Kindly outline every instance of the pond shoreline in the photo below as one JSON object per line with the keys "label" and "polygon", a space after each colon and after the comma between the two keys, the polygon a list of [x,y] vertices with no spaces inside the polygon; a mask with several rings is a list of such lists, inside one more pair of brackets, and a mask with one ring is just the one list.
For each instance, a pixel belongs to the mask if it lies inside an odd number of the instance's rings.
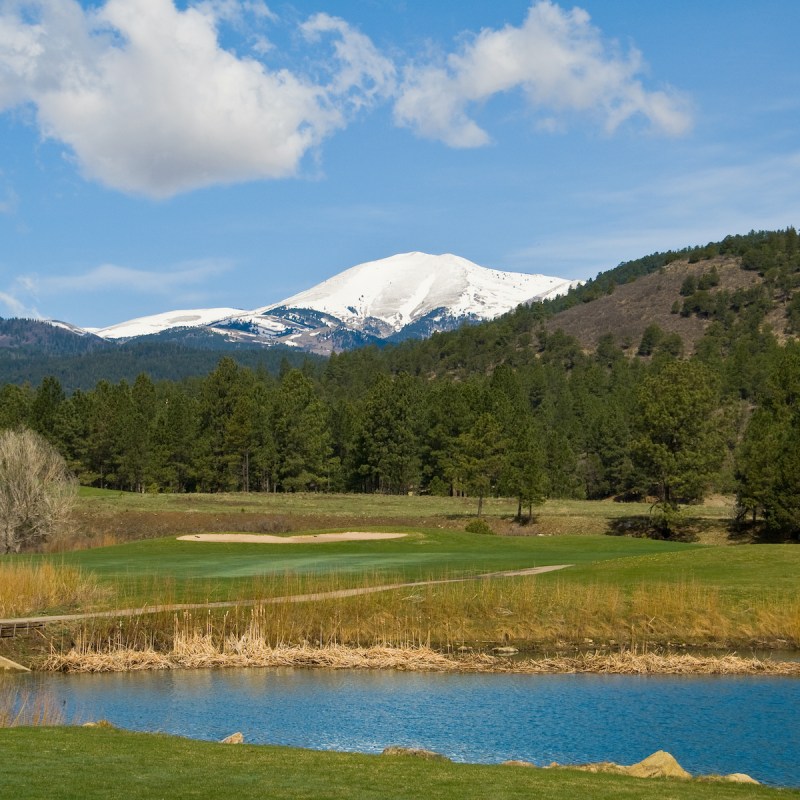
{"label": "pond shoreline", "polygon": [[586,652],[577,655],[528,658],[510,658],[508,654],[467,653],[456,655],[443,653],[426,646],[398,647],[351,647],[339,645],[316,647],[307,645],[271,647],[262,641],[227,642],[221,647],[208,637],[198,635],[176,641],[171,650],[113,648],[107,651],[73,649],[65,653],[52,653],[33,667],[37,671],[54,672],[87,673],[220,668],[273,667],[385,670],[425,672],[525,674],[557,674],[584,673],[630,675],[766,675],[800,677],[800,662],[742,657],[735,654],[718,655],[664,654],[626,650],[614,653]]}

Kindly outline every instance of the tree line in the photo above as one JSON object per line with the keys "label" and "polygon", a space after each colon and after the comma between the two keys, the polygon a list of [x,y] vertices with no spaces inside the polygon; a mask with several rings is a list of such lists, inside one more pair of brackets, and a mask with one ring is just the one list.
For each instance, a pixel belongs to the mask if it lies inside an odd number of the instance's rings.
{"label": "tree line", "polygon": [[100,381],[93,389],[67,395],[55,378],[46,378],[37,388],[7,384],[0,388],[0,429],[24,426],[41,434],[58,449],[82,484],[143,492],[290,491],[420,493],[474,496],[479,510],[485,496],[515,496],[521,515],[546,498],[656,497],[664,510],[701,499],[710,489],[738,493],[742,512],[777,529],[796,533],[800,519],[800,349],[794,342],[781,346],[774,340],[742,342],[750,373],[730,380],[739,347],[723,358],[713,347],[686,361],[663,350],[650,357],[629,359],[610,343],[586,355],[567,336],[550,334],[533,346],[537,357],[521,365],[500,364],[488,372],[466,376],[427,376],[392,370],[380,351],[334,357],[323,369],[286,367],[278,377],[243,367],[227,356],[205,378],[155,382],[142,373],[133,383]]}

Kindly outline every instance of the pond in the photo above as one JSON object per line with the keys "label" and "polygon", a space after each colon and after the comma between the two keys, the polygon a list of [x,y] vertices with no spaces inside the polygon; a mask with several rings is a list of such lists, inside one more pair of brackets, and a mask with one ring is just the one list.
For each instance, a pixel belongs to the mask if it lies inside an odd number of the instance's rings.
{"label": "pond", "polygon": [[31,674],[14,679],[26,688],[43,690],[64,707],[68,719],[80,721],[106,719],[121,727],[143,731],[157,731],[213,741],[240,730],[248,743],[266,743],[308,748],[377,753],[389,745],[422,746],[463,762],[495,763],[508,759],[523,759],[543,766],[553,761],[565,764],[609,760],[630,765],[659,749],[668,750],[692,774],[744,772],[767,784],[800,787],[800,681],[785,678],[561,675],[449,675],[421,673],[283,669],[249,669],[146,672],[96,675]]}

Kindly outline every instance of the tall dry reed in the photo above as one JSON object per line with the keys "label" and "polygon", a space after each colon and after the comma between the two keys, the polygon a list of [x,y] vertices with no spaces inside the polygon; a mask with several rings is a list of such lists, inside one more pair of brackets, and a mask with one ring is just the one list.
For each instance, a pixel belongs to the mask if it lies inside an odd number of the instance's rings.
{"label": "tall dry reed", "polygon": [[[570,647],[676,645],[739,647],[761,644],[800,648],[800,597],[769,593],[741,598],[698,583],[651,583],[626,591],[618,586],[597,583],[585,584],[561,579],[544,581],[512,578],[408,587],[380,592],[337,596],[336,584],[326,579],[324,589],[335,594],[312,595],[321,585],[305,580],[261,587],[266,595],[256,606],[187,611],[175,616],[171,611],[89,621],[81,628],[79,639],[84,649],[108,652],[123,649],[170,651],[181,638],[202,635],[218,650],[229,637],[238,640],[259,638],[273,647],[308,644],[318,647],[327,645],[409,647],[430,646],[446,650],[466,646],[484,648],[507,643],[521,648],[543,650]],[[300,603],[286,598],[300,594],[306,598]]]}
{"label": "tall dry reed", "polygon": [[103,600],[108,594],[93,577],[72,567],[44,562],[36,564],[25,561],[0,561],[0,616],[5,618],[32,615],[55,609],[86,608]]}

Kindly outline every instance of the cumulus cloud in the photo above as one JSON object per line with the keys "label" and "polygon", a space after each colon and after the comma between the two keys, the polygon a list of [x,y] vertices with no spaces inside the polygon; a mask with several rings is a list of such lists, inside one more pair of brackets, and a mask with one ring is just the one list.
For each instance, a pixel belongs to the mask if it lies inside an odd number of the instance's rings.
{"label": "cumulus cloud", "polygon": [[631,117],[643,117],[655,130],[671,135],[686,132],[692,120],[676,92],[647,90],[641,81],[642,59],[634,49],[625,53],[605,39],[582,9],[564,10],[549,0],[532,4],[523,25],[483,30],[441,61],[413,63],[398,76],[397,67],[368,37],[340,18],[318,12],[299,25],[299,36],[288,37],[302,52],[278,49],[269,36],[283,22],[260,0],[99,0],[0,0],[0,112],[21,106],[30,106],[42,137],[62,143],[85,177],[121,191],[161,198],[211,185],[296,176],[306,155],[365,108],[392,99],[396,123],[458,148],[488,144],[490,136],[472,116],[475,107],[501,92],[520,91],[537,114],[537,129],[558,132],[575,113],[595,115],[610,133]]}
{"label": "cumulus cloud", "polygon": [[[0,111],[24,103],[33,103],[42,135],[69,145],[85,177],[124,191],[159,197],[214,184],[295,175],[304,155],[347,121],[347,106],[365,104],[383,82],[387,71],[367,39],[340,20],[328,17],[311,20],[306,34],[334,36],[341,69],[327,86],[285,69],[269,69],[253,55],[240,56],[221,47],[218,28],[224,22],[235,22],[245,15],[262,22],[274,19],[263,3],[206,0],[181,10],[170,0],[109,0],[95,9],[83,9],[76,0],[11,0],[0,13]],[[265,50],[263,37],[254,52]],[[364,86],[365,98],[355,101]]]}
{"label": "cumulus cloud", "polygon": [[309,42],[318,43],[325,34],[334,34],[338,37],[333,40],[334,50],[339,67],[327,88],[329,92],[335,96],[347,96],[356,107],[362,107],[377,99],[392,94],[394,90],[396,72],[394,64],[380,53],[369,38],[351,27],[344,20],[319,12],[302,25],[301,30]]}
{"label": "cumulus cloud", "polygon": [[642,115],[654,130],[669,135],[681,135],[691,127],[691,117],[684,100],[673,90],[646,90],[639,77],[644,67],[639,51],[621,52],[615,43],[605,40],[586,12],[579,8],[566,11],[548,0],[533,3],[522,26],[483,30],[439,64],[411,65],[407,70],[394,110],[396,123],[411,128],[422,137],[440,140],[453,147],[465,148],[486,145],[491,135],[470,116],[470,109],[500,93],[520,90],[533,110],[540,115],[539,129],[557,130],[565,118],[577,113],[595,115],[608,133],[613,133],[625,120]]}

